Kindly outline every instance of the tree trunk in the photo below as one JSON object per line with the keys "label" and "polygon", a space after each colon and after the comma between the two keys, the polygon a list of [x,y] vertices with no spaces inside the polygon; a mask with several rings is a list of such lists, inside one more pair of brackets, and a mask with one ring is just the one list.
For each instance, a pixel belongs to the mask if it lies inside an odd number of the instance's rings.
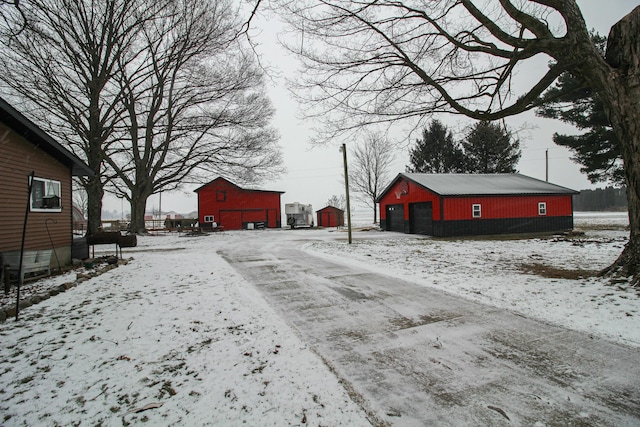
{"label": "tree trunk", "polygon": [[[636,286],[640,285],[640,156],[640,108],[634,104],[634,100],[640,99],[639,85],[635,91],[635,97],[620,98],[618,103],[625,104],[624,120],[618,119],[614,127],[622,144],[623,158],[625,165],[625,171],[627,190],[628,209],[630,232],[629,240],[616,262],[605,270],[605,274],[626,277],[633,276],[633,284]],[[622,128],[622,132],[617,131]]]}
{"label": "tree trunk", "polygon": [[376,224],[378,222],[377,217],[377,207],[374,199],[373,206],[373,223]]}
{"label": "tree trunk", "polygon": [[100,181],[100,177],[96,175],[89,180],[85,186],[85,190],[87,194],[87,235],[92,235],[101,229],[101,221],[102,199],[104,194],[103,187]]}
{"label": "tree trunk", "polygon": [[130,232],[137,234],[143,234],[147,233],[145,221],[146,204],[149,196],[148,194],[132,194],[131,205],[131,213]]}
{"label": "tree trunk", "polygon": [[605,89],[609,117],[613,128],[621,144],[626,178],[630,234],[629,240],[616,262],[605,270],[605,274],[626,277],[633,276],[632,281],[635,286],[640,285],[640,123],[640,65],[640,7],[636,7],[633,11],[613,26],[608,38],[606,61],[615,70],[610,75]]}

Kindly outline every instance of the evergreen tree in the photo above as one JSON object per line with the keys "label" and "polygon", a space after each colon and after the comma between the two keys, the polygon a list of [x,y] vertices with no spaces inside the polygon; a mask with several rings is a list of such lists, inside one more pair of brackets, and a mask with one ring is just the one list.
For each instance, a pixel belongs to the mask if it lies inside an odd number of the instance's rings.
{"label": "evergreen tree", "polygon": [[433,120],[430,124],[428,128],[423,129],[422,139],[416,140],[415,146],[410,152],[410,165],[406,166],[407,172],[422,173],[455,173],[464,171],[464,156],[459,144],[454,140],[451,132],[439,120]]}
{"label": "evergreen tree", "polygon": [[518,140],[514,140],[509,132],[501,126],[488,121],[478,121],[471,129],[469,133],[462,142],[465,158],[465,172],[470,173],[515,173],[517,164],[521,155],[520,145]]}
{"label": "evergreen tree", "polygon": [[[541,117],[557,119],[573,125],[586,133],[578,135],[563,135],[556,133],[552,136],[555,144],[569,148],[574,154],[573,160],[581,166],[581,172],[585,173],[592,183],[609,181],[615,184],[623,185],[625,179],[620,144],[612,128],[601,99],[589,86],[584,79],[567,72],[560,76],[557,83],[543,94],[542,100],[543,105],[536,110],[536,114]],[[604,55],[607,38],[594,34],[592,38],[599,51]]]}

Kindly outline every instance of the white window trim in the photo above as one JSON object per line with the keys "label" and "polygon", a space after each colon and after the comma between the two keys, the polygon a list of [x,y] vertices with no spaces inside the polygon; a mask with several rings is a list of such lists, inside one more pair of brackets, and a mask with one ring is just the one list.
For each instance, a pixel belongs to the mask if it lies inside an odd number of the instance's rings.
{"label": "white window trim", "polygon": [[547,212],[547,209],[546,202],[539,202],[538,205],[538,215],[542,216],[546,216]]}
{"label": "white window trim", "polygon": [[475,218],[480,218],[482,217],[481,210],[481,204],[472,204],[472,217]]}
{"label": "white window trim", "polygon": [[205,215],[204,218],[204,222],[207,223],[211,223],[215,222],[214,215]]}
{"label": "white window trim", "polygon": [[61,186],[61,182],[57,180],[48,179],[37,177],[33,177],[33,181],[38,181],[44,183],[44,192],[43,196],[49,196],[54,195],[60,198],[60,207],[54,208],[34,207],[34,198],[35,194],[33,187],[30,197],[29,203],[30,207],[30,211],[35,212],[62,212]]}

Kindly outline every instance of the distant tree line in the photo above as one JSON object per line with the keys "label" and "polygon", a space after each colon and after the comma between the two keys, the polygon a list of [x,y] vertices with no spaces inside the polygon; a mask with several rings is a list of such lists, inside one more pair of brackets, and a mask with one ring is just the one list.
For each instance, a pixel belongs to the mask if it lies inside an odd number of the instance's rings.
{"label": "distant tree line", "polygon": [[596,189],[581,190],[580,194],[573,196],[574,211],[619,211],[628,209],[626,189],[624,188],[607,187],[603,189],[600,188]]}

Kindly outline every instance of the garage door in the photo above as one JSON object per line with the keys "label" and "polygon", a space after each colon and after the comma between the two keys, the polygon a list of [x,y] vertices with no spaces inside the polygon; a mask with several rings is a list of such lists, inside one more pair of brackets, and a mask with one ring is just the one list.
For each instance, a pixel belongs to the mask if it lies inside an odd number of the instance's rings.
{"label": "garage door", "polygon": [[411,233],[418,234],[432,235],[433,228],[432,225],[432,202],[421,202],[419,203],[413,203],[409,205],[410,223],[410,227]]}
{"label": "garage door", "polygon": [[404,232],[404,208],[402,204],[396,205],[388,205],[386,208],[386,212],[387,230],[390,231]]}

